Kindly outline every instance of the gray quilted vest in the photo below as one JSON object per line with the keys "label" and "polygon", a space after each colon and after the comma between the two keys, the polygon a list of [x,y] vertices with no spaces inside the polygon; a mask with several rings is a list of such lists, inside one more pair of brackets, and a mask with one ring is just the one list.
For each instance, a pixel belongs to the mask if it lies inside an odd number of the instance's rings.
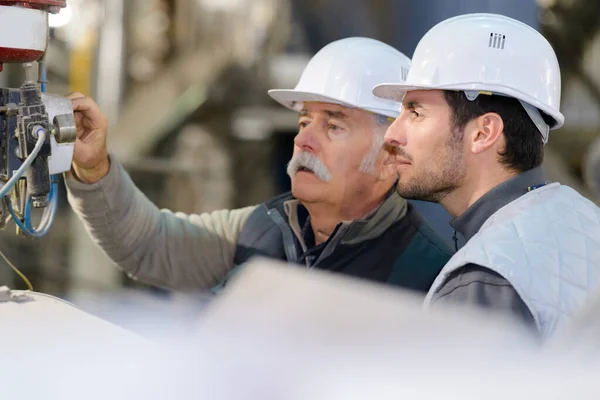
{"label": "gray quilted vest", "polygon": [[434,295],[443,285],[449,274],[467,264],[472,263],[491,269],[509,281],[531,311],[539,330],[546,339],[561,325],[566,322],[577,312],[600,283],[600,208],[569,187],[554,183],[528,193],[500,209],[488,219],[477,234],[459,251],[450,259],[434,282],[425,300],[425,305],[429,306]]}

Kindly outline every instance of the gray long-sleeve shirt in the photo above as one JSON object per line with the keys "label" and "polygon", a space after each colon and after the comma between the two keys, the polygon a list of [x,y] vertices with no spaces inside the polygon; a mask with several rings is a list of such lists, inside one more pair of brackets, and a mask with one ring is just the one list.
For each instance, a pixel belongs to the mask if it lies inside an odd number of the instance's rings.
{"label": "gray long-sleeve shirt", "polygon": [[174,213],[168,210],[159,210],[134,184],[119,162],[111,157],[111,166],[108,175],[95,184],[84,184],[72,178],[66,178],[69,202],[82,221],[95,242],[103,249],[105,253],[131,277],[152,285],[169,289],[211,288],[223,280],[232,267],[238,236],[243,225],[256,206],[233,210],[222,210],[209,213],[193,214]]}
{"label": "gray long-sleeve shirt", "polygon": [[[508,281],[492,270],[475,264],[469,264],[451,273],[443,286],[435,295],[432,303],[459,303],[476,305],[491,310],[511,315],[531,326],[535,326],[535,322],[531,313],[526,305],[516,291]],[[547,182],[542,167],[538,167],[521,174],[499,185],[488,192],[477,201],[459,217],[451,221],[451,226],[463,235],[468,242],[481,228],[488,218],[500,209],[528,192]]]}

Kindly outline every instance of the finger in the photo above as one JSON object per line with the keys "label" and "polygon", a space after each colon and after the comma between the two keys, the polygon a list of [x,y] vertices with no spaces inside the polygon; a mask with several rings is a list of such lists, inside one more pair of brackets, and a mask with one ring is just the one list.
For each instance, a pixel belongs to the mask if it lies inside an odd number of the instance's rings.
{"label": "finger", "polygon": [[80,130],[82,134],[85,127],[84,124],[84,116],[80,113],[75,113],[74,116],[76,125],[77,133],[78,138],[80,135]]}
{"label": "finger", "polygon": [[66,98],[71,100],[81,98],[85,98],[86,96],[79,92],[70,92],[66,97]]}
{"label": "finger", "polygon": [[75,113],[76,131],[76,138],[80,141],[85,141],[87,137],[95,131],[95,127],[90,126],[90,120],[80,113]]}
{"label": "finger", "polygon": [[84,97],[79,97],[73,98],[71,99],[73,106],[74,111],[86,111],[91,110],[98,107],[97,105],[91,98],[83,96]]}
{"label": "finger", "polygon": [[89,119],[92,124],[96,126],[101,127],[106,125],[106,118],[99,108],[97,104],[91,98],[87,97],[80,98],[76,98],[72,100],[72,104],[75,114],[80,113],[84,116],[82,117]]}

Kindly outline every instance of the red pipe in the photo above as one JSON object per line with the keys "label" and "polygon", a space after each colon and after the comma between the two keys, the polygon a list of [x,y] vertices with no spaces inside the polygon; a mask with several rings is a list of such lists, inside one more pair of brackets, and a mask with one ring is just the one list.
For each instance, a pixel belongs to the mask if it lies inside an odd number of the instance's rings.
{"label": "red pipe", "polygon": [[24,7],[26,8],[43,9],[50,7],[55,7],[62,8],[66,7],[66,0],[0,0],[0,5],[12,5]]}

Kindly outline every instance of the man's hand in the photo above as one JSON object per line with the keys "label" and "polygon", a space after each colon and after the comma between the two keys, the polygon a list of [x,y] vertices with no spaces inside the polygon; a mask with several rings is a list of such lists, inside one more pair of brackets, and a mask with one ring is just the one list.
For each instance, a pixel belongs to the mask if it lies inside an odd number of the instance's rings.
{"label": "man's hand", "polygon": [[99,181],[109,172],[110,166],[106,143],[107,135],[108,121],[106,117],[100,110],[97,104],[91,98],[87,97],[80,93],[72,93],[67,96],[72,102],[76,124],[76,139],[74,147],[74,153],[72,165],[72,171],[77,179],[81,182],[91,184]]}

